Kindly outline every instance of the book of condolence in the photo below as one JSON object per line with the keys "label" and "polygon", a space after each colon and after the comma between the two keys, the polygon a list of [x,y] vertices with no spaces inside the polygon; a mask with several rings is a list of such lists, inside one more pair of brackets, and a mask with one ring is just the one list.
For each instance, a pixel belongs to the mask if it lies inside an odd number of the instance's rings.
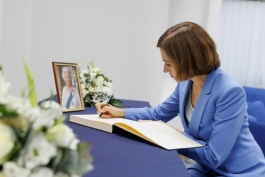
{"label": "book of condolence", "polygon": [[99,117],[96,113],[91,115],[70,115],[70,122],[72,122],[93,128],[112,133],[113,129],[113,125],[123,129],[144,139],[168,150],[187,148],[203,147],[203,145],[187,137],[172,127],[162,122],[158,121],[146,121],[140,122],[119,118],[104,119]]}

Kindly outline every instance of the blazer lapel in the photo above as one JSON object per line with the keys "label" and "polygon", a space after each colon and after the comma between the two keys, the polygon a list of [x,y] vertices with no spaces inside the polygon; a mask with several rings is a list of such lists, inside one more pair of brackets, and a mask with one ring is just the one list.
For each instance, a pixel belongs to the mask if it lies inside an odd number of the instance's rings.
{"label": "blazer lapel", "polygon": [[185,109],[186,99],[189,92],[192,81],[190,80],[188,80],[187,85],[182,88],[180,100],[180,115],[182,122],[184,128],[187,133],[188,133],[188,128],[185,117]]}
{"label": "blazer lapel", "polygon": [[218,74],[221,70],[219,69],[216,70],[207,75],[205,82],[200,95],[196,104],[196,106],[192,115],[191,121],[190,121],[188,129],[190,134],[196,138],[198,138],[199,128],[199,127],[202,117],[203,114],[208,102],[211,95],[211,89],[214,82]]}

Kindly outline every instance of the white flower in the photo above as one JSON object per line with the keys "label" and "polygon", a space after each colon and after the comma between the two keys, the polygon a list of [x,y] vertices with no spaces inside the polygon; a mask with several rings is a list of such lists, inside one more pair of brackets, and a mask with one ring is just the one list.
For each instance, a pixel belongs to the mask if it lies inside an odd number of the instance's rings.
{"label": "white flower", "polygon": [[64,147],[69,148],[73,150],[76,150],[77,145],[79,142],[79,140],[78,140],[73,132],[73,130],[64,124],[58,124],[48,129],[48,130],[46,134],[47,139],[51,142],[53,142],[57,145],[61,147]]}
{"label": "white flower", "polygon": [[30,174],[30,170],[23,168],[19,166],[14,162],[6,162],[5,164],[4,162],[3,169],[3,173],[5,177],[28,177]]}
{"label": "white flower", "polygon": [[71,177],[82,177],[80,176],[75,174],[71,174]]}
{"label": "white flower", "polygon": [[37,130],[38,129],[43,126],[48,128],[54,125],[55,120],[60,118],[62,115],[62,110],[61,106],[57,103],[53,101],[45,101],[47,102],[43,102],[42,105],[43,109],[40,110],[40,113],[36,120],[33,124],[33,129]]}
{"label": "white flower", "polygon": [[90,81],[94,80],[94,79],[97,74],[98,73],[94,73],[92,72],[88,75],[90,75]]}
{"label": "white flower", "polygon": [[114,92],[113,91],[111,88],[107,87],[103,87],[102,90],[103,93],[109,96],[112,96],[110,95]]}
{"label": "white flower", "polygon": [[81,79],[82,83],[86,83],[86,79],[88,78],[84,77],[82,78]]}
{"label": "white flower", "polygon": [[82,91],[83,98],[89,93],[88,90],[84,89]]}
{"label": "white flower", "polygon": [[94,88],[90,86],[88,91],[91,93],[92,93],[96,90]]}
{"label": "white flower", "polygon": [[[113,92],[113,88],[112,90],[113,85],[110,79],[110,81],[105,81],[105,79],[108,80],[107,79],[101,71],[100,68],[94,66],[93,62],[92,62],[87,65],[88,71],[89,71],[87,76],[84,76],[82,72],[80,75],[80,79],[83,80],[88,79],[87,82],[86,88],[84,89],[82,89],[84,100],[87,105],[87,103],[91,106],[93,106],[94,103],[98,103],[103,101],[107,101]],[[90,98],[85,98],[86,96]],[[81,86],[82,88],[84,87],[82,86]]]}
{"label": "white flower", "polygon": [[7,94],[8,91],[10,86],[10,85],[11,84],[6,82],[4,77],[2,73],[2,71],[0,71],[0,103],[2,103],[2,99],[4,99]]}
{"label": "white flower", "polygon": [[89,70],[87,69],[83,70],[82,71],[83,74],[88,74],[89,72]]}
{"label": "white flower", "polygon": [[40,133],[36,135],[35,136],[30,143],[28,147],[27,151],[25,155],[21,157],[20,161],[22,161],[24,162],[27,169],[32,169],[38,166],[42,165],[46,165],[49,163],[50,159],[56,156],[56,147],[47,141],[43,133]]}
{"label": "white flower", "polygon": [[95,87],[95,92],[102,92],[103,85],[97,85],[96,89]]}
{"label": "white flower", "polygon": [[20,116],[27,118],[31,123],[33,121],[38,117],[39,113],[39,109],[38,107],[32,108],[30,103],[28,99],[22,98],[17,98],[12,96],[8,96],[7,99],[8,100],[6,104],[6,108],[9,110],[17,112]]}
{"label": "white flower", "polygon": [[[10,84],[6,82],[1,71],[1,62],[0,65],[0,104],[1,108],[0,113],[0,119],[5,118],[0,121],[0,177],[78,177],[74,174],[70,174],[59,173],[55,174],[56,167],[51,167],[53,158],[57,156],[59,160],[63,155],[63,158],[72,158],[71,154],[57,154],[57,150],[63,147],[76,151],[79,141],[73,131],[73,130],[63,123],[58,124],[63,118],[61,105],[53,101],[49,101],[43,102],[41,106],[40,106],[32,107],[31,101],[35,105],[36,101],[33,94],[29,94],[29,98],[18,98],[7,94]],[[35,91],[30,89],[34,87],[31,74],[26,66],[27,76],[29,83],[30,91]],[[81,73],[80,77],[86,80],[89,73],[88,68],[85,71]],[[83,158],[78,156],[73,161],[73,163],[84,163]],[[88,92],[87,84],[85,83],[80,87]],[[65,165],[61,170],[65,171],[67,167]],[[79,171],[78,169],[73,169],[72,173]]]}
{"label": "white flower", "polygon": [[82,89],[85,89],[86,88],[86,84],[84,83],[82,83],[81,86]]}
{"label": "white flower", "polygon": [[98,76],[100,77],[97,77],[96,82],[97,85],[103,85],[104,79],[102,76]]}
{"label": "white flower", "polygon": [[15,136],[11,128],[8,126],[4,124],[0,123],[0,165],[8,159],[6,159],[9,154],[13,148],[15,143]]}
{"label": "white flower", "polygon": [[100,97],[97,95],[94,96],[92,101],[95,103],[98,103],[102,101]]}
{"label": "white flower", "polygon": [[79,73],[80,80],[81,82],[84,77],[85,79],[84,73]]}
{"label": "white flower", "polygon": [[108,87],[113,87],[113,86],[112,82],[108,82],[104,81],[104,85]]}
{"label": "white flower", "polygon": [[102,97],[103,102],[107,102],[109,100],[109,96],[104,95],[103,99]]}
{"label": "white flower", "polygon": [[56,173],[54,177],[68,177],[70,176],[66,174],[61,172],[57,172],[59,173]]}
{"label": "white flower", "polygon": [[28,177],[53,177],[54,175],[53,171],[49,168],[45,167],[40,167],[35,169],[34,168],[33,173]]}
{"label": "white flower", "polygon": [[93,72],[100,72],[100,69],[96,67],[94,67]]}
{"label": "white flower", "polygon": [[[53,177],[69,177],[69,175],[61,172],[60,172],[56,173],[57,174]],[[75,174],[71,174],[70,177],[82,177],[80,176]]]}

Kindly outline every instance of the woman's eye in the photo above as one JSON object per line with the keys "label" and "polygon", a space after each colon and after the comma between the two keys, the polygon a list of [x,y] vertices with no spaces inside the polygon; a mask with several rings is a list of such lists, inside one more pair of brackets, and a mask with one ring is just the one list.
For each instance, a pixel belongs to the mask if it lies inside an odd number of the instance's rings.
{"label": "woman's eye", "polygon": [[165,64],[169,67],[172,65],[170,64]]}

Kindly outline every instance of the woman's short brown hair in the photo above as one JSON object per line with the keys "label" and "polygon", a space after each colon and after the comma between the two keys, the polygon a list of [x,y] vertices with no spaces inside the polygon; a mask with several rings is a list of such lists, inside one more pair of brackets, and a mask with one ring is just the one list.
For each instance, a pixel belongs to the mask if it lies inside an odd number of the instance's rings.
{"label": "woman's short brown hair", "polygon": [[203,28],[197,24],[190,22],[184,22],[171,27],[165,31],[163,35],[158,39],[157,47],[162,48],[171,59],[175,62],[174,64],[176,67],[176,77],[177,81],[182,81],[190,78],[194,76],[207,74],[216,69],[220,67],[220,63],[219,56],[216,50],[216,46],[214,42],[207,32]]}

